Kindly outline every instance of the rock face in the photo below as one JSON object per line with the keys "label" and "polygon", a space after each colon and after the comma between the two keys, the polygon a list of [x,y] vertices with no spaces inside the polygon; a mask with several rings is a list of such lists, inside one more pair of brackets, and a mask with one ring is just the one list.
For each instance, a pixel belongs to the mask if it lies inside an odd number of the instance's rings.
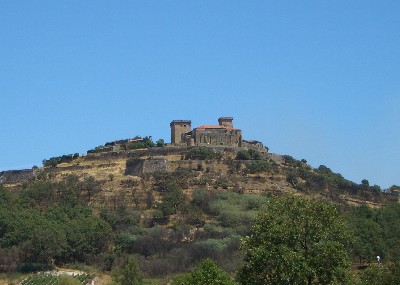
{"label": "rock face", "polygon": [[23,170],[16,170],[4,171],[0,172],[0,184],[9,184],[20,183],[28,180],[34,178],[34,171],[31,169],[25,169]]}

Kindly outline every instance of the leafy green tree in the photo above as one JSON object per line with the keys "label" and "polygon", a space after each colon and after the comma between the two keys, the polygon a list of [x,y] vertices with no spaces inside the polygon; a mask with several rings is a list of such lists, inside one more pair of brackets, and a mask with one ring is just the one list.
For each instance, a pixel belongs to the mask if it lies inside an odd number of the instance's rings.
{"label": "leafy green tree", "polygon": [[85,177],[82,187],[86,190],[87,194],[88,201],[90,202],[92,197],[95,193],[99,191],[99,184],[92,175],[88,177]]}
{"label": "leafy green tree", "polygon": [[361,273],[361,284],[366,285],[391,285],[398,284],[400,279],[400,264],[396,263],[389,265],[371,265],[365,270]]}
{"label": "leafy green tree", "polygon": [[132,258],[129,258],[126,264],[119,270],[117,270],[113,272],[113,278],[118,284],[123,285],[139,285],[143,284],[143,275],[135,258],[131,257]]}
{"label": "leafy green tree", "polygon": [[205,259],[200,262],[194,271],[190,274],[182,275],[177,277],[173,280],[172,285],[235,285],[236,283],[229,276],[226,272],[221,269],[210,259]]}
{"label": "leafy green tree", "polygon": [[140,137],[136,137],[136,139],[141,139],[141,140],[128,143],[126,146],[128,150],[136,149],[147,148],[155,147],[157,145],[152,141],[152,137],[151,136],[147,136],[142,139]]}
{"label": "leafy green tree", "polygon": [[261,153],[255,150],[251,149],[247,150],[242,150],[238,151],[237,156],[236,154],[236,159],[239,160],[259,160],[262,158]]}
{"label": "leafy green tree", "polygon": [[30,239],[24,242],[22,247],[24,251],[27,256],[27,261],[34,262],[38,262],[46,264],[51,262],[51,260],[58,260],[62,255],[64,251],[67,247],[66,235],[62,228],[54,223],[46,222],[45,224],[35,228],[31,234]]}
{"label": "leafy green tree", "polygon": [[71,258],[74,260],[82,261],[86,255],[93,255],[100,254],[106,247],[108,242],[109,242],[108,238],[111,231],[111,227],[104,221],[98,218],[93,216],[88,217],[80,216],[77,212],[77,216],[66,224],[67,240],[68,245],[69,249],[67,253],[69,258]]}
{"label": "leafy green tree", "polygon": [[190,160],[188,159],[203,160],[209,159],[210,160],[217,158],[217,155],[213,150],[206,147],[198,147],[190,149],[185,158],[185,159]]}
{"label": "leafy green tree", "polygon": [[245,150],[242,150],[238,152],[236,156],[236,159],[239,160],[251,160],[251,157],[249,153]]}
{"label": "leafy green tree", "polygon": [[273,169],[271,164],[266,160],[257,160],[253,161],[247,165],[246,166],[250,173],[252,173],[269,172]]}
{"label": "leafy green tree", "polygon": [[290,196],[279,197],[269,201],[265,210],[260,213],[252,229],[250,236],[243,239],[242,246],[246,252],[245,263],[237,275],[241,284],[333,284],[337,282],[346,282],[349,264],[346,248],[350,237],[349,232],[334,206],[320,201],[312,201],[302,197]]}
{"label": "leafy green tree", "polygon": [[165,143],[163,139],[160,139],[156,141],[156,146],[159,147],[164,147],[165,145]]}
{"label": "leafy green tree", "polygon": [[369,187],[369,181],[367,179],[363,179],[361,182],[361,185],[365,187]]}
{"label": "leafy green tree", "polygon": [[185,201],[185,195],[182,190],[177,184],[174,183],[169,185],[168,184],[167,191],[164,195],[162,202],[160,205],[160,209],[164,215],[164,216],[168,216],[176,213],[177,211],[180,207]]}

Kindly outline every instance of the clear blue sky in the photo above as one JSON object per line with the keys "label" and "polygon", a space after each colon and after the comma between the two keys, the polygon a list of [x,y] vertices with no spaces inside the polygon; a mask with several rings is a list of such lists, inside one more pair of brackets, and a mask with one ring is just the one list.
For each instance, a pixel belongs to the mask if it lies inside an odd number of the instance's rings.
{"label": "clear blue sky", "polygon": [[384,188],[400,183],[400,1],[200,1],[31,1],[0,1],[0,99],[1,110],[0,170],[27,168],[40,164],[44,158],[77,152],[82,153],[108,141],[141,135],[170,140],[169,123],[174,119],[191,119],[193,126],[216,123],[219,116],[233,116],[235,126],[242,129],[245,138],[261,140],[274,153],[289,154],[299,159],[305,158],[314,168],[322,164],[358,183],[364,178]]}

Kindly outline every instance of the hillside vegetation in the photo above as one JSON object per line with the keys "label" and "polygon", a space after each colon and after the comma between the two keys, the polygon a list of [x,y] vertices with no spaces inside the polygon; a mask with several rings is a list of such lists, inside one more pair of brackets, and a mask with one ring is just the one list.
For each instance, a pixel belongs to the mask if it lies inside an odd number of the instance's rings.
{"label": "hillside vegetation", "polygon": [[144,145],[145,149],[138,149],[133,145],[117,152],[100,152],[105,148],[100,147],[85,156],[70,155],[44,160],[44,167],[37,169],[34,178],[27,181],[0,186],[0,271],[16,271],[27,266],[52,264],[66,266],[77,263],[90,265],[102,271],[117,270],[126,264],[131,256],[135,257],[145,278],[168,278],[172,275],[187,272],[202,260],[210,258],[227,273],[234,273],[243,266],[245,253],[241,248],[241,239],[251,234],[255,219],[267,206],[268,202],[288,194],[333,203],[348,226],[352,237],[346,249],[354,267],[363,268],[375,260],[377,255],[390,264],[400,259],[400,208],[395,195],[381,190],[379,186],[370,186],[366,179],[360,184],[352,182],[325,166],[311,168],[305,160],[297,160],[292,157],[261,153],[252,149],[181,147],[164,146],[162,141],[156,143]]}

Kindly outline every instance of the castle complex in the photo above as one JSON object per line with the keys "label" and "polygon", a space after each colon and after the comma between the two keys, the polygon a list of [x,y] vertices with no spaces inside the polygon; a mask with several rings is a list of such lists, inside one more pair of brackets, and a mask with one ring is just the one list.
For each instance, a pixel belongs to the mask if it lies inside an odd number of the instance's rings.
{"label": "castle complex", "polygon": [[191,129],[191,120],[175,120],[170,123],[171,129],[171,144],[176,145],[201,146],[224,146],[235,147],[250,146],[263,148],[262,143],[255,141],[247,141],[243,140],[241,130],[233,127],[233,117],[222,117],[218,119],[218,125],[204,125]]}

